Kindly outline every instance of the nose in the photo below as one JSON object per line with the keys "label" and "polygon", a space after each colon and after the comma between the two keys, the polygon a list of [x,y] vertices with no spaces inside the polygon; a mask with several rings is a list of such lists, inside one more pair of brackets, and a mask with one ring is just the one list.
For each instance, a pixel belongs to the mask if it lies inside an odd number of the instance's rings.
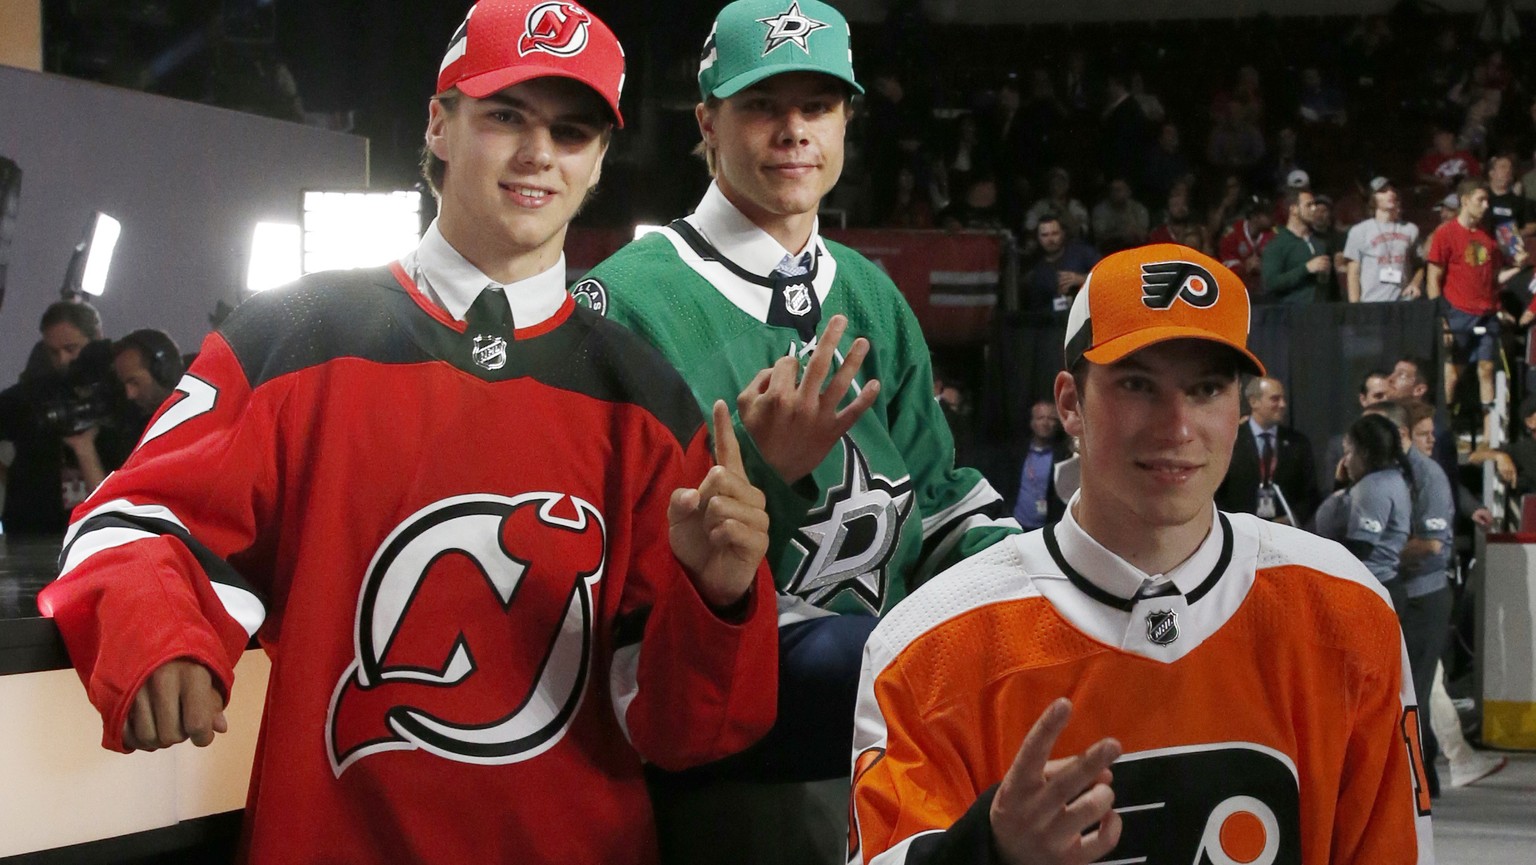
{"label": "nose", "polygon": [[791,147],[808,143],[806,118],[800,108],[791,108],[783,113],[779,139],[781,146]]}
{"label": "nose", "polygon": [[550,130],[542,124],[530,123],[522,133],[514,157],[518,165],[532,171],[544,170],[553,163],[554,144]]}
{"label": "nose", "polygon": [[1152,433],[1159,444],[1166,446],[1175,446],[1189,441],[1193,436],[1193,413],[1191,400],[1182,393],[1173,392],[1160,397],[1156,418],[1158,427]]}

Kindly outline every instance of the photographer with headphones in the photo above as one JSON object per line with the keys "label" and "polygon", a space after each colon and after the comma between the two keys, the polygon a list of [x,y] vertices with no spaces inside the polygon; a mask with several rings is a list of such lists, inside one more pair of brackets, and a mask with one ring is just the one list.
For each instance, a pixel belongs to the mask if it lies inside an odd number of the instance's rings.
{"label": "photographer with headphones", "polygon": [[112,370],[112,342],[103,339],[100,314],[89,303],[67,300],[53,303],[44,312],[39,327],[42,338],[35,356],[47,361],[30,364],[18,383],[0,393],[0,440],[13,442],[16,455],[5,477],[7,491],[0,526],[10,534],[63,534],[69,514],[109,473],[124,462],[137,438],[122,389]]}
{"label": "photographer with headphones", "polygon": [[134,331],[113,343],[113,368],[128,401],[134,405],[141,415],[132,436],[134,441],[141,437],[148,422],[174,390],[185,370],[181,352],[169,335],[159,330],[146,328]]}

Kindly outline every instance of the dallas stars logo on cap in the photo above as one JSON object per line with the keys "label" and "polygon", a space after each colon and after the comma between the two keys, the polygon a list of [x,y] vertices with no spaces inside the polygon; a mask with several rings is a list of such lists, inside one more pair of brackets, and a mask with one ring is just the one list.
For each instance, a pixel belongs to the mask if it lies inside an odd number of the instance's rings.
{"label": "dallas stars logo on cap", "polygon": [[779,15],[756,20],[760,23],[769,25],[770,29],[765,41],[764,57],[785,44],[793,44],[809,55],[810,51],[807,41],[808,36],[815,31],[828,27],[827,23],[810,18],[802,14],[797,0],[795,0],[787,10]]}

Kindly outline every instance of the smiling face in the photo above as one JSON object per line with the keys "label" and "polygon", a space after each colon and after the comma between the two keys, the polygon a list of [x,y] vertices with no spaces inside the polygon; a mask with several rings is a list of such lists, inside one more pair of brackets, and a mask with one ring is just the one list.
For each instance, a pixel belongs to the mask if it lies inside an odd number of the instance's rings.
{"label": "smiling face", "polygon": [[508,283],[544,271],[559,259],[567,226],[600,176],[608,117],[601,99],[586,86],[567,79],[539,78],[515,85],[482,100],[454,93],[452,109],[440,99],[431,102],[426,144],[446,164],[439,215],[439,227],[450,244],[491,278]]}
{"label": "smiling face", "polygon": [[1154,344],[1108,366],[1090,365],[1082,378],[1084,393],[1069,373],[1059,373],[1056,384],[1056,402],[1066,433],[1079,437],[1082,462],[1082,505],[1093,513],[1093,522],[1125,538],[1160,529],[1187,527],[1202,528],[1210,521],[1214,493],[1226,474],[1238,428],[1240,397],[1233,351],[1205,340],[1183,339]]}
{"label": "smiling face", "polygon": [[806,241],[821,200],[838,181],[843,167],[845,131],[848,120],[846,85],[830,76],[811,72],[793,72],[772,76],[721,101],[697,106],[696,115],[705,146],[715,151],[715,180],[724,196],[744,214],[794,252]]}

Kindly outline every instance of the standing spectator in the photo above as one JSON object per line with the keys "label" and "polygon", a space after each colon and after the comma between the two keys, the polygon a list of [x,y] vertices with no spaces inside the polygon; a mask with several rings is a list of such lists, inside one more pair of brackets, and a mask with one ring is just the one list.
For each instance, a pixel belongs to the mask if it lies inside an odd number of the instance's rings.
{"label": "standing spectator", "polygon": [[[1521,191],[1526,200],[1533,203],[1531,206],[1536,206],[1536,143],[1534,143],[1523,151],[1531,154],[1533,168],[1521,177]],[[1533,125],[1536,125],[1536,100],[1532,101]]]}
{"label": "standing spectator", "polygon": [[1049,170],[1047,178],[1047,195],[1036,201],[1025,214],[1024,229],[1026,234],[1033,234],[1039,221],[1047,214],[1054,214],[1061,222],[1068,235],[1076,239],[1086,239],[1089,226],[1089,214],[1085,206],[1072,195],[1070,175],[1065,168],[1057,166]]}
{"label": "standing spectator", "polygon": [[1245,198],[1243,217],[1232,225],[1221,237],[1219,244],[1219,257],[1223,264],[1234,271],[1244,282],[1250,294],[1256,296],[1260,293],[1263,283],[1263,253],[1268,244],[1275,238],[1275,232],[1271,230],[1272,220],[1269,200],[1257,195]]}
{"label": "standing spectator", "polygon": [[1179,127],[1171,121],[1165,121],[1160,125],[1157,139],[1148,150],[1142,164],[1142,187],[1148,200],[1153,202],[1165,199],[1175,186],[1188,185],[1193,179],[1193,173],[1188,160],[1182,151]]}
{"label": "standing spectator", "polygon": [[1095,242],[1100,251],[1106,254],[1146,242],[1150,226],[1150,217],[1145,206],[1132,198],[1131,184],[1123,177],[1115,177],[1109,184],[1106,197],[1094,207],[1092,215],[1092,226]]}
{"label": "standing spectator", "polygon": [[1489,189],[1485,180],[1463,180],[1458,188],[1460,209],[1456,218],[1441,225],[1432,235],[1426,257],[1427,267],[1426,294],[1431,298],[1446,297],[1445,321],[1453,343],[1443,374],[1446,403],[1453,406],[1460,377],[1468,362],[1476,362],[1480,400],[1485,414],[1491,406],[1494,392],[1494,369],[1498,351],[1500,303],[1497,286],[1512,277],[1525,262],[1525,250],[1512,262],[1508,261],[1492,237],[1480,226],[1488,208]]}
{"label": "standing spectator", "polygon": [[1488,165],[1489,203],[1487,220],[1490,233],[1506,257],[1513,260],[1536,232],[1536,209],[1514,187],[1514,160],[1510,154],[1498,154],[1491,158]]}
{"label": "standing spectator", "polygon": [[[1387,381],[1391,399],[1398,401],[1414,401],[1433,406],[1432,381],[1434,370],[1432,362],[1426,358],[1410,355],[1397,359]],[[1449,416],[1445,410],[1436,408],[1434,413],[1432,435],[1433,439],[1432,456],[1448,477],[1460,488],[1459,458],[1455,436],[1451,428]],[[1476,519],[1475,513],[1482,505],[1466,501],[1458,492],[1458,508],[1461,515]]]}
{"label": "standing spectator", "polygon": [[1405,585],[1399,575],[1401,556],[1412,526],[1412,496],[1409,480],[1411,474],[1396,425],[1382,416],[1371,414],[1358,418],[1345,434],[1343,470],[1350,486],[1334,493],[1317,509],[1315,533],[1345,545],[1387,589],[1396,610],[1406,603]]}
{"label": "standing spectator", "polygon": [[1419,231],[1414,223],[1400,221],[1400,199],[1397,191],[1385,177],[1377,177],[1371,181],[1373,208],[1372,217],[1351,227],[1343,247],[1343,255],[1346,260],[1347,298],[1349,302],[1385,302],[1417,299],[1422,293],[1423,270],[1417,260]]}
{"label": "standing spectator", "polygon": [[1005,500],[1012,499],[1014,517],[1026,531],[1059,521],[1065,509],[1065,502],[1055,489],[1055,466],[1072,456],[1070,441],[1063,433],[1054,400],[1044,399],[1031,406],[1030,437],[1025,451],[1015,463],[1017,467],[1012,473],[1018,488],[1012,497],[1004,493]]}
{"label": "standing spectator", "polygon": [[1228,470],[1215,495],[1217,506],[1223,511],[1254,514],[1260,518],[1299,527],[1306,525],[1317,505],[1316,476],[1312,446],[1304,434],[1282,422],[1286,415],[1287,404],[1285,387],[1278,379],[1255,376],[1242,388],[1249,418],[1240,424]]}
{"label": "standing spectator", "polygon": [[1482,167],[1476,156],[1469,151],[1457,147],[1456,132],[1448,128],[1438,127],[1433,131],[1431,147],[1418,161],[1415,168],[1417,179],[1420,183],[1444,189],[1454,188],[1458,181],[1465,178],[1474,178],[1481,175]]}
{"label": "standing spectator", "polygon": [[[1275,144],[1270,150],[1259,173],[1265,191],[1282,195],[1287,188],[1311,188],[1310,177],[1298,153],[1297,135],[1294,126],[1286,125],[1278,130],[1274,135]],[[1284,221],[1283,213],[1278,215],[1278,221]]]}
{"label": "standing spectator", "polygon": [[1304,303],[1327,297],[1332,273],[1332,259],[1326,242],[1315,236],[1311,227],[1314,217],[1315,197],[1309,190],[1291,189],[1286,192],[1287,223],[1276,231],[1274,240],[1265,246],[1262,252],[1263,296],[1266,300]]}
{"label": "standing spectator", "polygon": [[1073,297],[1083,284],[1087,274],[1100,257],[1092,247],[1068,234],[1060,218],[1053,215],[1047,215],[1040,220],[1035,229],[1038,259],[1025,273],[1022,279],[1025,297],[1024,308],[1026,312],[1064,314],[1070,307]]}
{"label": "standing spectator", "polygon": [[1331,302],[1343,299],[1343,284],[1346,261],[1342,252],[1346,239],[1346,233],[1336,227],[1333,198],[1319,192],[1315,197],[1311,225],[1313,234],[1330,252],[1330,271],[1326,286],[1326,292],[1320,292],[1315,300]]}
{"label": "standing spectator", "polygon": [[1022,108],[1018,161],[1020,168],[1033,171],[1036,166],[1057,164],[1067,156],[1063,142],[1068,121],[1067,111],[1058,98],[1054,82],[1048,70],[1037,67],[1030,71],[1029,98]]}
{"label": "standing spectator", "polygon": [[[1138,101],[1132,95],[1128,85],[1129,73],[1119,70],[1112,70],[1107,74],[1105,82],[1106,100],[1100,119],[1097,139],[1100,149],[1099,169],[1103,178],[1127,177],[1139,187],[1141,161],[1151,141],[1152,135],[1149,123]],[[1096,236],[1095,241],[1103,247],[1104,240]]]}
{"label": "standing spectator", "polygon": [[[1317,466],[1319,490],[1333,490],[1342,479],[1339,475],[1339,467],[1343,457],[1343,432],[1330,437],[1326,444],[1323,459]],[[1374,369],[1367,372],[1360,383],[1358,398],[1362,411],[1376,404],[1393,399],[1393,393],[1389,382],[1391,373],[1381,369]]]}
{"label": "standing spectator", "polygon": [[1158,96],[1147,91],[1144,74],[1139,71],[1131,73],[1129,86],[1131,94],[1138,104],[1147,120],[1153,124],[1162,124],[1166,117],[1166,109]]}

